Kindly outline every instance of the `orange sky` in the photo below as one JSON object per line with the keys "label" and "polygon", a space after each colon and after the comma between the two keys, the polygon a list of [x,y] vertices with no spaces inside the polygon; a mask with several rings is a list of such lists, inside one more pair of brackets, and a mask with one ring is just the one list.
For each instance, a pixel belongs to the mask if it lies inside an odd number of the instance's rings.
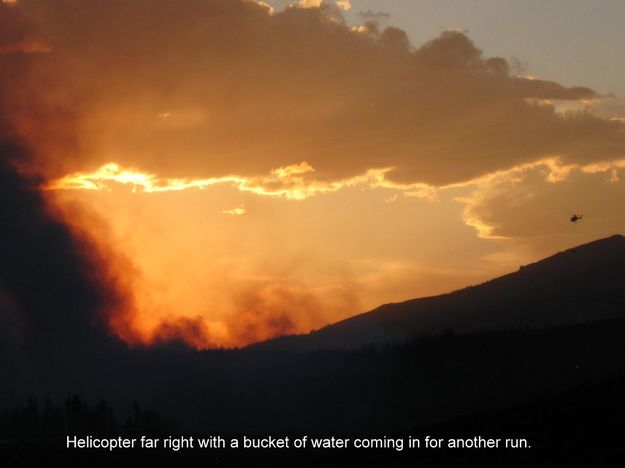
{"label": "orange sky", "polygon": [[[127,305],[110,317],[111,325],[128,343],[144,343],[181,337],[196,347],[238,346],[285,333],[305,332],[384,303],[444,292],[495,276],[570,245],[622,231],[624,226],[625,119],[596,116],[593,106],[613,98],[585,87],[568,88],[551,81],[524,77],[509,62],[481,51],[464,32],[448,30],[424,45],[411,44],[403,30],[369,23],[358,29],[344,21],[341,9],[330,4],[294,6],[278,13],[254,2],[233,0],[139,1],[24,0],[0,4],[0,65],[5,72],[0,75],[1,116],[13,133],[26,140],[37,156],[25,169],[43,176],[42,188],[56,213],[101,248],[105,266],[127,297]],[[567,220],[575,212],[587,217],[575,226]]]}

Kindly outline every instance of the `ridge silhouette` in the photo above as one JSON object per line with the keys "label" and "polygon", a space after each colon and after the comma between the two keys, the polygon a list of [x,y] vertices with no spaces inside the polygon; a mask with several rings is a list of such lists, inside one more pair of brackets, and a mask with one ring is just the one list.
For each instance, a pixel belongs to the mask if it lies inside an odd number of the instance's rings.
{"label": "ridge silhouette", "polygon": [[517,271],[480,284],[445,294],[383,305],[371,311],[344,320],[304,335],[285,336],[252,345],[252,349],[294,350],[303,351],[327,349],[355,349],[363,346],[401,341],[417,335],[448,330],[463,332],[484,330],[538,328],[572,324],[608,318],[625,317],[625,293],[622,286],[625,282],[625,238],[621,234],[609,237],[568,249],[534,263],[522,267]]}

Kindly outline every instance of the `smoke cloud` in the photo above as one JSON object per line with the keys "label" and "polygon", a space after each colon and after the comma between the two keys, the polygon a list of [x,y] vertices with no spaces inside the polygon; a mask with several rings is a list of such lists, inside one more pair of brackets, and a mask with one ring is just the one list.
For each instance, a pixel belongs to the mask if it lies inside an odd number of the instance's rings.
{"label": "smoke cloud", "polygon": [[[547,159],[579,168],[616,163],[625,153],[625,123],[620,119],[601,118],[587,109],[559,112],[558,102],[594,103],[610,98],[585,86],[567,87],[552,81],[518,76],[507,59],[486,56],[463,31],[450,30],[420,46],[411,44],[404,30],[382,26],[386,16],[367,11],[363,28],[350,28],[341,15],[351,2],[297,2],[279,13],[252,0],[23,0],[0,3],[0,120],[5,134],[24,145],[2,144],[2,215],[3,227],[1,307],[16,336],[34,336],[54,346],[89,337],[104,323],[130,344],[144,344],[182,338],[196,347],[243,344],[275,335],[312,329],[341,314],[352,313],[359,303],[347,280],[330,278],[317,291],[292,276],[266,279],[256,270],[251,289],[243,274],[233,277],[238,286],[227,288],[229,302],[202,291],[210,279],[219,289],[224,275],[213,239],[230,245],[230,225],[215,221],[225,234],[210,226],[198,227],[207,215],[203,205],[195,202],[191,228],[179,229],[189,204],[170,205],[171,220],[163,221],[160,198],[151,209],[126,209],[127,199],[97,212],[112,229],[93,223],[72,203],[50,210],[54,196],[36,189],[73,173],[92,183],[100,168],[129,168],[124,174],[150,174],[143,187],[177,190],[188,183],[204,189],[223,179],[252,194],[275,194],[296,200],[361,184],[399,190],[406,195],[433,199],[435,190],[477,184],[478,191],[466,198],[465,221],[486,237],[524,236],[514,214],[526,196],[488,176],[500,171],[513,175]],[[241,228],[232,251],[272,246],[277,264],[289,256],[281,241],[257,228],[252,241]],[[229,216],[255,228],[250,200],[234,199],[213,211],[220,215],[245,202],[244,216]],[[127,228],[123,237],[115,227],[159,214],[160,224]],[[182,236],[191,236],[208,254],[187,248]],[[148,240],[162,234],[159,245]],[[197,291],[190,299],[189,284]],[[268,216],[269,224],[282,222]]]}

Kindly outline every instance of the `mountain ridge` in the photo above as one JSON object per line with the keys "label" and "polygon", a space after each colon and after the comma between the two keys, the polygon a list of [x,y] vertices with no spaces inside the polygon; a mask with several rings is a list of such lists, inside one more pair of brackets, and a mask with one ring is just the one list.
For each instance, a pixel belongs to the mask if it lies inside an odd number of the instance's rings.
{"label": "mountain ridge", "polygon": [[476,330],[546,327],[625,316],[625,242],[625,237],[617,234],[561,251],[538,261],[521,267],[516,271],[494,278],[483,283],[443,294],[382,305],[368,312],[362,313],[306,334],[285,336],[251,345],[251,349],[275,349],[305,351],[324,349],[352,349],[370,345],[401,341],[421,334],[436,333],[446,330],[462,332]]}

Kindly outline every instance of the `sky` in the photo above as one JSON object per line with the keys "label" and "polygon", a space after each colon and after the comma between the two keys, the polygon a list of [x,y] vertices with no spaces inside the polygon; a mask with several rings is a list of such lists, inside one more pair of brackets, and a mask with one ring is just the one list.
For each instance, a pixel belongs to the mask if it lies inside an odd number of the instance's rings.
{"label": "sky", "polygon": [[[286,333],[303,333],[387,303],[441,293],[483,281],[577,244],[618,233],[625,229],[625,105],[625,62],[617,45],[625,43],[623,2],[534,1],[302,1],[296,4],[231,0],[92,0],[4,0],[0,5],[0,137],[22,143],[31,156],[13,163],[19,173],[33,176],[52,216],[91,247],[99,277],[116,290],[114,303],[106,312],[107,327],[135,347],[178,338],[197,348],[240,346]],[[575,224],[568,220],[575,213],[585,217]]]}

